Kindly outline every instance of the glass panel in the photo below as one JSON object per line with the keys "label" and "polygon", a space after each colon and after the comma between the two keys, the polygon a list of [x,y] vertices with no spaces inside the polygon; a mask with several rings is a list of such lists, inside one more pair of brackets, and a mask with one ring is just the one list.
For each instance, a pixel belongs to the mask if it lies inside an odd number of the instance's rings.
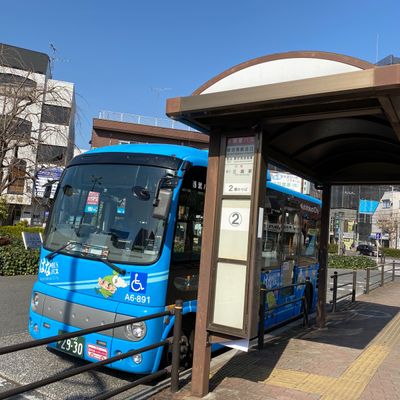
{"label": "glass panel", "polygon": [[62,125],[69,125],[70,115],[71,109],[67,107],[58,106],[46,104],[44,104],[42,108],[42,112],[41,121],[47,123],[57,124]]}
{"label": "glass panel", "polygon": [[186,172],[183,181],[179,198],[173,251],[170,269],[167,293],[167,304],[173,304],[177,298],[184,300],[193,300],[197,297],[200,257],[202,238],[203,216],[206,181],[206,168],[202,167],[193,167]]}
{"label": "glass panel", "polygon": [[62,146],[58,146],[41,144],[38,147],[37,159],[38,163],[63,163],[66,154],[67,148]]}
{"label": "glass panel", "polygon": [[263,238],[263,246],[262,255],[264,259],[264,269],[266,270],[280,268],[280,264],[282,259],[282,219],[284,203],[283,204],[284,199],[282,194],[271,190],[267,190],[267,205],[264,211]]}
{"label": "glass panel", "polygon": [[161,246],[164,230],[164,221],[152,217],[154,200],[157,186],[161,178],[172,171],[161,168],[147,166],[127,165],[93,164],[95,165],[79,165],[68,168],[60,186],[46,234],[45,247],[51,250],[55,250],[69,241],[76,242],[67,247],[64,251],[81,255],[107,256],[110,261],[136,263],[150,263],[157,259]]}
{"label": "glass panel", "polygon": [[200,259],[201,241],[203,218],[204,192],[190,190],[183,188],[180,195],[180,201],[178,209],[177,221],[174,242],[174,259],[179,260]]}
{"label": "glass panel", "polygon": [[300,252],[298,259],[298,265],[303,266],[313,264],[318,262],[319,233],[320,231],[320,206],[313,203],[303,200],[300,202],[301,214],[301,229]]}

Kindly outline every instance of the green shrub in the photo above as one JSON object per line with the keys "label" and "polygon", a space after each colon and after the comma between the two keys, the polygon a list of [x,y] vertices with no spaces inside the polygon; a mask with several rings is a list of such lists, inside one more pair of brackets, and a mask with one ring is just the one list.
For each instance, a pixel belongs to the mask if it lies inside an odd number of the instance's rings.
{"label": "green shrub", "polygon": [[22,242],[22,232],[39,232],[43,233],[44,229],[41,227],[27,227],[24,225],[18,225],[14,226],[0,226],[0,236],[7,236],[16,238],[21,240]]}
{"label": "green shrub", "polygon": [[400,249],[388,248],[381,248],[381,251],[382,249],[384,255],[388,257],[399,258],[400,258]]}
{"label": "green shrub", "polygon": [[26,275],[37,274],[38,270],[39,250],[34,250],[30,249],[26,250],[21,242],[13,238],[12,244],[0,247],[0,275],[8,276],[15,275]]}
{"label": "green shrub", "polygon": [[6,220],[8,216],[8,205],[6,200],[4,196],[0,196],[0,222],[2,222]]}
{"label": "green shrub", "polygon": [[334,255],[328,254],[328,268],[353,269],[365,269],[369,267],[376,267],[376,261],[372,258],[361,256],[348,256]]}
{"label": "green shrub", "polygon": [[328,253],[331,254],[338,254],[338,244],[332,243],[331,242],[328,246]]}

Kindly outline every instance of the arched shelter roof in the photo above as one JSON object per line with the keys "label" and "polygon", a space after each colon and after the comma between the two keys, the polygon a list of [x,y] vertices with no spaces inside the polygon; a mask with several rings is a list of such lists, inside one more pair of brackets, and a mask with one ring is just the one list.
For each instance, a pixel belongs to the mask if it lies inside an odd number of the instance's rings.
{"label": "arched shelter roof", "polygon": [[271,55],[251,60],[229,69],[206,82],[190,96],[167,99],[167,115],[211,135],[242,130],[261,129],[267,142],[268,156],[270,160],[317,183],[344,184],[391,183],[400,181],[400,65],[377,66],[358,59],[338,54],[321,52],[291,52],[282,54]]}

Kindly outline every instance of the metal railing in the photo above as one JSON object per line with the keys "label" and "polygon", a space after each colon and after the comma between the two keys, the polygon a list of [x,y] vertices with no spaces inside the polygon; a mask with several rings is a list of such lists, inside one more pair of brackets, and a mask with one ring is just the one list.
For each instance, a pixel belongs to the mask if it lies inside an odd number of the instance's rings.
{"label": "metal railing", "polygon": [[[353,272],[338,273],[336,270],[332,276],[331,274],[331,279],[333,279],[333,287],[329,289],[332,293],[332,300],[329,301],[332,305],[332,312],[336,312],[337,308],[337,303],[342,300],[351,296],[351,302],[354,302],[356,297],[357,272],[356,270],[351,271]],[[349,276],[347,275],[352,275],[352,282],[341,282],[339,285],[339,278],[345,276]],[[350,292],[343,295],[338,296],[338,289],[347,288],[351,285]]]}
{"label": "metal railing", "polygon": [[[175,304],[174,311],[166,311],[149,315],[143,317],[133,318],[122,321],[62,334],[19,344],[7,346],[0,349],[0,356],[11,353],[65,340],[120,327],[131,324],[167,316],[175,315],[175,320],[172,341],[172,361],[170,373],[171,375],[171,391],[176,392],[179,388],[180,346],[182,331],[182,310],[183,302],[178,299]],[[86,372],[141,353],[167,345],[171,345],[171,340],[167,339],[162,341],[117,355],[106,359],[64,371],[47,378],[21,386],[0,393],[0,400],[27,392],[52,383]],[[141,384],[151,381],[165,375],[169,372],[166,368],[136,380],[124,386],[99,395],[92,399],[99,400],[107,399]]]}
{"label": "metal railing", "polygon": [[[311,282],[307,281],[306,282],[279,287],[267,290],[263,284],[260,290],[260,302],[259,315],[258,338],[258,349],[261,350],[264,345],[264,336],[265,332],[271,331],[303,317],[303,326],[309,326],[308,314],[309,315],[308,305],[310,300],[306,296],[306,290],[303,291],[303,296],[294,299],[281,304],[278,304],[270,308],[266,312],[266,293],[279,291],[283,289],[294,288],[294,287],[303,286],[307,287],[308,284],[312,286]],[[276,310],[292,304],[299,303],[300,301],[302,306],[300,313],[283,321],[273,325],[265,330],[264,323],[266,315],[273,315],[276,311]]]}
{"label": "metal railing", "polygon": [[[400,264],[394,260],[388,263],[383,263],[376,267],[366,269],[365,288],[365,294],[369,294],[370,291],[375,289],[378,287],[383,287],[385,283],[395,280],[396,271],[400,271],[400,267],[397,268],[396,265],[400,265]],[[378,273],[370,273],[374,271],[378,271]],[[378,278],[379,279],[373,279]]]}
{"label": "metal railing", "polygon": [[99,114],[100,119],[138,124],[166,128],[184,130],[186,131],[199,132],[194,129],[186,125],[171,119],[154,117],[140,115],[127,113],[117,112],[102,110]]}

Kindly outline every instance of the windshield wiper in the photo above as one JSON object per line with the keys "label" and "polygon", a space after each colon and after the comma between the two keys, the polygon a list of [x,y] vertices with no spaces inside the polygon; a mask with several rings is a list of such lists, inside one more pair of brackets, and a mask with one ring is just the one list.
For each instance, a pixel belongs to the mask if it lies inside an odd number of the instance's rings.
{"label": "windshield wiper", "polygon": [[71,244],[76,242],[68,241],[67,243],[45,256],[46,259],[51,260],[59,253],[64,249],[70,245]]}
{"label": "windshield wiper", "polygon": [[[126,275],[126,270],[120,268],[108,260],[104,258],[98,257],[89,256],[86,258],[89,258],[95,261],[99,261],[102,262],[115,271],[122,275]],[[67,242],[67,243],[45,256],[46,259],[51,260],[59,253],[64,249],[70,245],[73,244],[77,244],[79,243],[72,241]]]}
{"label": "windshield wiper", "polygon": [[89,256],[88,258],[92,259],[96,261],[100,261],[102,262],[115,271],[122,275],[126,275],[126,270],[124,269],[119,268],[119,267],[112,263],[108,260],[104,258],[99,257],[95,257]]}

